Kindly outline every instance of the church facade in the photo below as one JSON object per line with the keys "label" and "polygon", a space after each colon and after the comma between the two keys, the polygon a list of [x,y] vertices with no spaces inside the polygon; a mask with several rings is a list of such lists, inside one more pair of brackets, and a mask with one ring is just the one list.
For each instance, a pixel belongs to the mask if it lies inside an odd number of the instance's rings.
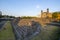
{"label": "church facade", "polygon": [[48,8],[47,7],[47,12],[43,12],[43,10],[41,10],[41,18],[52,18],[52,14],[50,13]]}

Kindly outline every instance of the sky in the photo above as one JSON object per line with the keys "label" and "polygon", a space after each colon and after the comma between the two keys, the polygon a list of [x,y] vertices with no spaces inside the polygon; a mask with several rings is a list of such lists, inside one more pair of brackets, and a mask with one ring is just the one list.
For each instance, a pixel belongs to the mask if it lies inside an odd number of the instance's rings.
{"label": "sky", "polygon": [[42,13],[40,13],[41,11],[42,10],[46,11],[46,10],[48,7],[50,12],[60,11],[60,0],[0,0],[0,11],[2,11],[2,14],[6,15],[19,16],[36,16]]}

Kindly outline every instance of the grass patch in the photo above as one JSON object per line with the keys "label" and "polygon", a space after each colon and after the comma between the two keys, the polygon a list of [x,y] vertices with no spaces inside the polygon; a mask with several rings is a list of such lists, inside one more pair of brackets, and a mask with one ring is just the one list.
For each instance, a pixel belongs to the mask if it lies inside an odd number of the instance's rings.
{"label": "grass patch", "polygon": [[12,30],[13,30],[9,21],[6,23],[5,22],[4,28],[3,28],[1,32],[0,30],[0,40],[15,40],[15,38],[14,34]]}
{"label": "grass patch", "polygon": [[46,26],[46,28],[42,28],[46,30],[41,30],[40,34],[31,39],[32,40],[58,40],[60,36],[60,28],[56,26]]}

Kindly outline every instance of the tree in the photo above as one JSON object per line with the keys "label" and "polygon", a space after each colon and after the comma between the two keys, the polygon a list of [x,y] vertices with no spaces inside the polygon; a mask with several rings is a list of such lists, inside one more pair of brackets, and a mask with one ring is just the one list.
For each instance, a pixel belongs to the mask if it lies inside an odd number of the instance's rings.
{"label": "tree", "polygon": [[52,14],[52,18],[55,20],[53,21],[60,21],[60,12],[55,12]]}
{"label": "tree", "polygon": [[2,18],[2,12],[0,10],[0,18]]}
{"label": "tree", "polygon": [[55,12],[52,14],[52,18],[55,19],[58,17],[57,14],[59,12]]}

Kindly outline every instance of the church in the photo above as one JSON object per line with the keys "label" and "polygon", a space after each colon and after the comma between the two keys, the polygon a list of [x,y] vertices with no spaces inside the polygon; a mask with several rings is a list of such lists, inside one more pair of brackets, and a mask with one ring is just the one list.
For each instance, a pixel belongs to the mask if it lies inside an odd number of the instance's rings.
{"label": "church", "polygon": [[48,19],[52,18],[52,14],[49,12],[49,8],[48,7],[46,12],[43,12],[43,10],[41,10],[41,18],[50,18]]}

